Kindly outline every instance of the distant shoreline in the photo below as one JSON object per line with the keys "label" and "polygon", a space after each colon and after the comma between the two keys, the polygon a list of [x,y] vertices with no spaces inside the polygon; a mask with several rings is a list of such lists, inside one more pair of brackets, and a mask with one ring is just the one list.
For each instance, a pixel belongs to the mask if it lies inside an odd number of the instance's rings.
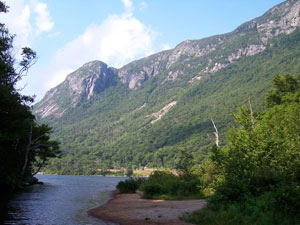
{"label": "distant shoreline", "polygon": [[89,176],[104,177],[118,177],[123,178],[128,176],[124,176],[110,175],[105,175],[107,176],[99,175],[89,175],[79,174],[81,175],[77,174],[79,175],[73,174],[57,174],[45,173],[42,173],[38,174],[35,175],[48,175],[63,176]]}
{"label": "distant shoreline", "polygon": [[[64,175],[83,176],[101,176],[106,177],[104,176],[113,177],[128,177],[126,174],[126,169],[108,169],[106,174],[64,174],[51,173],[43,172],[39,172],[38,175]],[[166,168],[149,168],[145,169],[139,169],[131,171],[134,173],[130,176],[134,178],[137,177],[147,177],[152,173],[155,171],[168,171],[174,174],[177,174],[177,171]]]}
{"label": "distant shoreline", "polygon": [[104,221],[107,221],[124,225],[147,225],[151,224],[178,225],[187,225],[188,223],[180,220],[179,216],[186,212],[191,212],[200,209],[206,205],[206,200],[193,200],[173,201],[153,200],[149,200],[141,199],[139,194],[120,194],[115,191],[112,194],[112,198],[108,202],[103,205],[88,211],[88,215],[95,217]]}

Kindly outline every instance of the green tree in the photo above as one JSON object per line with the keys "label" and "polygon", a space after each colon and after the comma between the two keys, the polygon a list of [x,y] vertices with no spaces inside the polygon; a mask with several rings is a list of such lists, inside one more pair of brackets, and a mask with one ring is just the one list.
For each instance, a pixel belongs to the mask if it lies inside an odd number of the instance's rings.
{"label": "green tree", "polygon": [[133,176],[133,169],[130,167],[129,166],[126,170],[126,176],[131,177]]}
{"label": "green tree", "polygon": [[[58,142],[51,141],[49,135],[52,129],[45,125],[40,125],[36,124],[34,115],[31,112],[30,104],[34,101],[32,97],[20,94],[16,87],[16,83],[26,74],[28,70],[34,63],[36,59],[36,53],[27,47],[23,48],[21,53],[22,59],[17,68],[17,64],[12,54],[13,50],[13,43],[14,35],[11,35],[4,24],[0,24],[0,188],[5,191],[0,194],[4,194],[8,191],[20,186],[21,183],[27,181],[32,175],[35,166],[41,167],[46,162],[48,158],[57,156],[59,152],[58,147]],[[7,12],[7,7],[4,3],[0,1],[0,12]]]}
{"label": "green tree", "polygon": [[[273,81],[273,89],[267,94],[265,103],[267,109],[259,113],[252,115],[249,108],[240,108],[238,113],[234,117],[240,127],[231,129],[225,146],[214,150],[212,158],[218,168],[220,173],[223,177],[216,187],[218,193],[230,200],[238,200],[242,199],[247,195],[257,196],[270,191],[278,190],[284,187],[289,187],[291,193],[296,193],[300,194],[298,187],[300,183],[300,107],[300,78],[289,75],[279,77],[275,77]],[[277,198],[284,197],[281,192]]]}
{"label": "green tree", "polygon": [[299,90],[300,86],[300,75],[297,77],[288,74],[284,76],[275,76],[272,82],[273,84],[273,89],[266,95],[266,99],[265,104],[268,108],[270,108],[276,105],[279,105],[290,102],[297,102],[299,103],[300,98],[300,94]]}
{"label": "green tree", "polygon": [[192,169],[195,164],[194,159],[192,155],[186,151],[182,149],[180,149],[180,151],[176,161],[176,168],[180,174],[181,176],[185,177],[189,177],[192,173]]}
{"label": "green tree", "polygon": [[39,125],[35,125],[34,127],[33,134],[33,140],[31,146],[31,154],[32,162],[33,162],[31,166],[33,167],[32,170],[33,174],[35,174],[39,172],[41,168],[45,166],[48,162],[49,158],[58,157],[62,154],[61,153],[59,149],[59,142],[51,140],[50,139],[50,135],[52,132],[52,128],[47,125],[43,124]]}

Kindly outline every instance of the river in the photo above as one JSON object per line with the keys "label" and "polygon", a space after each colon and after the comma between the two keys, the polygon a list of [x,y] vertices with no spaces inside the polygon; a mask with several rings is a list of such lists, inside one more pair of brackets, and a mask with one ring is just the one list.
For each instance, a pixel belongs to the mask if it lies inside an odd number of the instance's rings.
{"label": "river", "polygon": [[112,224],[94,218],[87,215],[87,211],[90,209],[106,203],[111,196],[111,192],[115,189],[116,184],[121,180],[127,179],[126,178],[114,177],[86,176],[74,176],[52,175],[37,175],[36,177],[45,184],[41,185],[35,185],[27,187],[19,193],[15,194],[8,204],[8,217],[3,224],[26,225],[97,225]]}

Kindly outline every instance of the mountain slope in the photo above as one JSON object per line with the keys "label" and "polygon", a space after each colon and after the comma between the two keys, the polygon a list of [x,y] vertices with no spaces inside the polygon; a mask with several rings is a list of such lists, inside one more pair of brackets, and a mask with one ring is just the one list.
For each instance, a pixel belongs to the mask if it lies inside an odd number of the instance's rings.
{"label": "mountain slope", "polygon": [[161,52],[133,62],[119,69],[109,68],[103,63],[98,61],[90,62],[68,76],[62,84],[50,90],[42,101],[35,106],[34,111],[40,119],[51,124],[55,129],[54,136],[62,142],[62,149],[66,155],[60,160],[54,160],[49,167],[53,170],[68,173],[76,169],[88,171],[98,168],[117,167],[128,165],[141,166],[163,166],[174,167],[178,149],[183,148],[190,151],[198,161],[205,157],[208,147],[214,141],[211,117],[215,120],[223,140],[227,129],[232,125],[231,112],[244,103],[250,96],[256,106],[262,102],[262,97],[270,86],[270,81],[275,74],[298,73],[300,65],[300,1],[290,0],[276,6],[262,16],[240,26],[232,32],[199,40],[184,41],[171,50]]}

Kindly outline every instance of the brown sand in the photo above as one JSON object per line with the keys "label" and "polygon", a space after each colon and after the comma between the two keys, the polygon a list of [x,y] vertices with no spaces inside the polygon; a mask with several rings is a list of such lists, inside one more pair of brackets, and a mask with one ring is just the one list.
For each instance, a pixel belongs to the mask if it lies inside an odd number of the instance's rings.
{"label": "brown sand", "polygon": [[175,201],[153,200],[145,200],[140,198],[140,194],[115,194],[113,199],[109,201],[106,205],[93,209],[89,211],[89,215],[99,218],[105,221],[109,221],[117,223],[123,225],[158,225],[162,224],[167,225],[186,225],[189,224],[179,219],[179,216],[186,212],[189,212],[197,210],[205,206],[206,203],[205,200],[191,200]]}

